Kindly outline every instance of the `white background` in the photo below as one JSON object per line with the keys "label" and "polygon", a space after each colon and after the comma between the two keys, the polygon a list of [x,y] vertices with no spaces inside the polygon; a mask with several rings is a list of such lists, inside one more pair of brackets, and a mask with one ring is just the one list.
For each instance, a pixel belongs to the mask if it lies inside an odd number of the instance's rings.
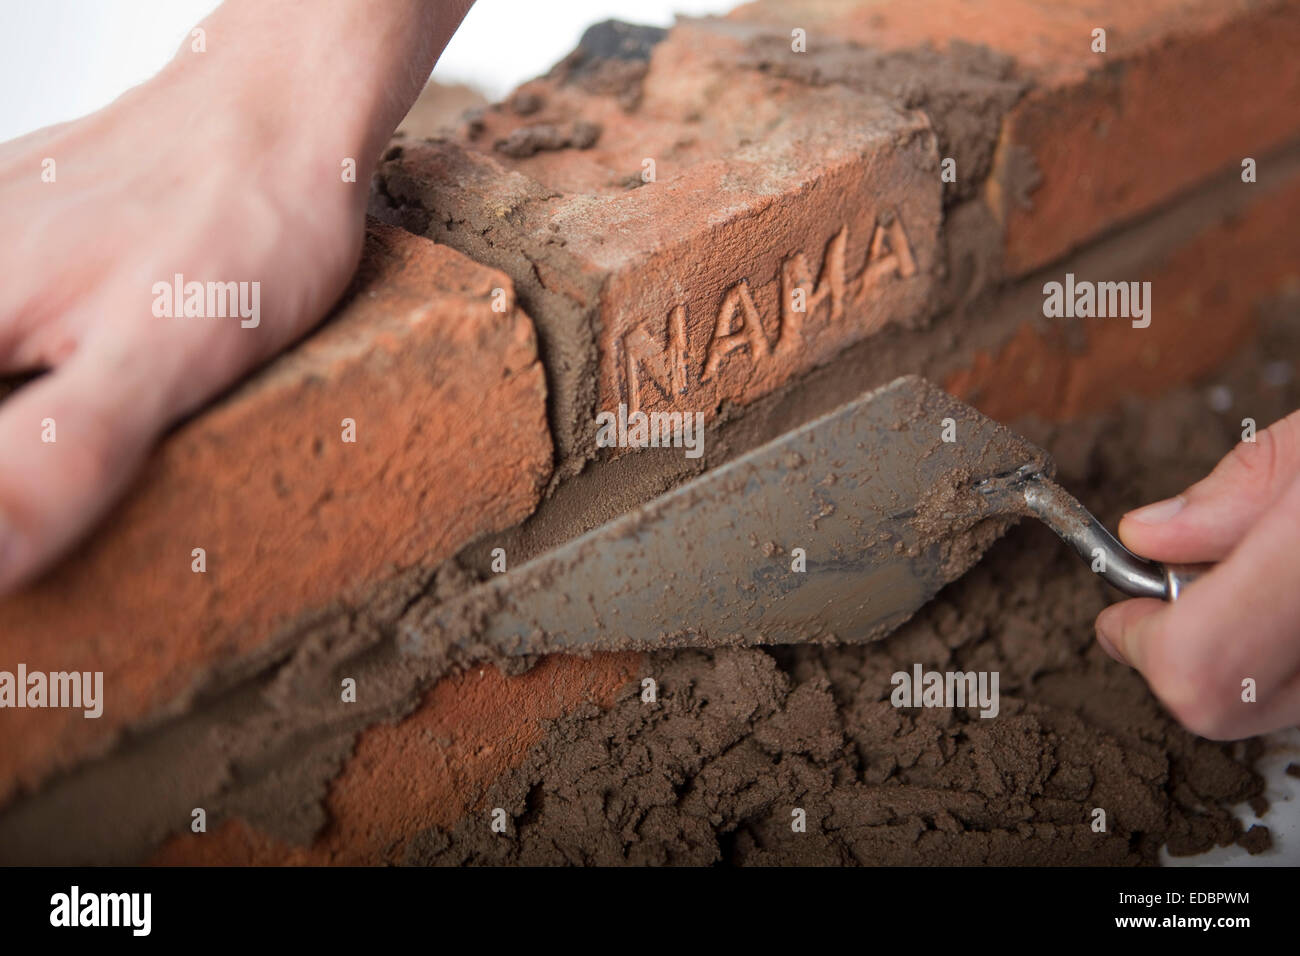
{"label": "white background", "polygon": [[[49,124],[75,118],[103,106],[125,90],[148,78],[167,62],[193,25],[218,5],[217,0],[0,0],[0,142]],[[697,14],[729,10],[741,0],[478,0],[445,52],[434,74],[442,82],[469,82],[496,100],[522,81],[541,74],[573,48],[586,27],[609,17],[662,26],[671,24],[674,13]],[[303,69],[328,69],[328,64],[302,64]]]}

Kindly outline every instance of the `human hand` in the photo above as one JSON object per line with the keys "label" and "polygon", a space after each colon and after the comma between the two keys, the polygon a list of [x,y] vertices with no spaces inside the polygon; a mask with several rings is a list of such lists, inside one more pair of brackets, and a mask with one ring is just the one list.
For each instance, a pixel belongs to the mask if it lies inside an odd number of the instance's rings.
{"label": "human hand", "polygon": [[[359,257],[368,182],[379,153],[470,4],[464,0],[401,0],[376,6],[360,0],[230,0],[205,23],[202,51],[188,41],[162,73],[95,114],[0,145],[0,248],[5,249],[6,281],[0,289],[0,373],[50,370],[0,403],[0,595],[28,579],[70,546],[122,492],[161,431],[297,338],[321,318],[345,287]],[[188,283],[241,283],[256,316],[227,305],[219,317],[185,317],[184,300],[160,306],[159,293],[179,275]]]}
{"label": "human hand", "polygon": [[[1177,497],[1126,514],[1118,530],[1123,543],[1138,554],[1169,563],[1219,562],[1214,569],[1188,586],[1178,601],[1169,604],[1151,599],[1128,600],[1103,610],[1096,622],[1098,640],[1111,656],[1140,670],[1157,696],[1181,723],[1197,734],[1214,739],[1236,739],[1300,723],[1300,481],[1300,411],[1237,446],[1208,476]],[[1254,702],[1247,701],[1246,679],[1253,681]]]}

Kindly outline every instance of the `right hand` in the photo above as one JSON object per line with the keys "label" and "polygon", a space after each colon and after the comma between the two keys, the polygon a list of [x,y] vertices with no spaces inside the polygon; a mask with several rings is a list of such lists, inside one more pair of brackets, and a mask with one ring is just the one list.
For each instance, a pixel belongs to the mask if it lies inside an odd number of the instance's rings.
{"label": "right hand", "polygon": [[[1146,557],[1168,563],[1220,562],[1213,570],[1190,584],[1176,603],[1137,598],[1114,605],[1100,613],[1096,625],[1098,641],[1115,658],[1140,670],[1155,694],[1181,723],[1197,734],[1214,739],[1236,739],[1300,724],[1300,411],[1237,446],[1209,476],[1177,496],[1127,514],[1118,529],[1125,546]],[[1255,702],[1244,701],[1246,680],[1254,681]]]}

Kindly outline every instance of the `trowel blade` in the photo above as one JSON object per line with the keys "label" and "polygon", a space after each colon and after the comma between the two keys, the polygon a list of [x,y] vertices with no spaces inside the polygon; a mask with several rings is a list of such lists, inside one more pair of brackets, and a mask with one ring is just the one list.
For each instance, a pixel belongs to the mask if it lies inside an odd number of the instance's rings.
{"label": "trowel blade", "polygon": [[451,601],[403,621],[398,641],[411,655],[528,654],[591,649],[653,649],[673,646],[873,640],[886,635],[974,563],[1010,520],[990,514],[988,501],[970,489],[977,481],[1028,466],[1051,472],[1047,454],[919,377],[908,376],[874,391],[664,495]]}

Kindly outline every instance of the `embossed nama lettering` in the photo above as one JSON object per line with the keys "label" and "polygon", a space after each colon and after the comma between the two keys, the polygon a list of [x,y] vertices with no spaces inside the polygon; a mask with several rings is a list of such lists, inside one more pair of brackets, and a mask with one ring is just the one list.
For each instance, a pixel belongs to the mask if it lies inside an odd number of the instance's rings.
{"label": "embossed nama lettering", "polygon": [[715,379],[724,366],[747,357],[753,369],[775,356],[782,357],[801,347],[803,329],[813,320],[835,323],[843,320],[847,302],[859,298],[880,281],[891,276],[906,278],[916,274],[916,265],[901,218],[895,213],[876,224],[862,270],[850,279],[845,276],[849,233],[847,225],[840,229],[827,243],[816,280],[807,258],[801,251],[786,258],[779,269],[779,312],[771,339],[747,281],[742,279],[727,289],[713,317],[707,338],[691,343],[686,302],[674,306],[656,332],[649,331],[643,323],[621,337],[621,392],[630,410],[643,408],[650,389],[669,401]]}

